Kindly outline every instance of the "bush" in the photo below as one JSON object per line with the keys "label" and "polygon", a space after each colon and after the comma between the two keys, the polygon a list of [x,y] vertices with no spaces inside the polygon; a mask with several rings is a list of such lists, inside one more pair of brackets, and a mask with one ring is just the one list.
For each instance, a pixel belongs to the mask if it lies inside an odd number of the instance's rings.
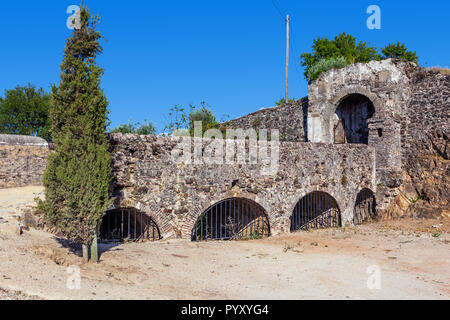
{"label": "bush", "polygon": [[383,55],[380,59],[386,59],[391,58],[400,59],[418,64],[418,57],[416,53],[417,52],[408,51],[405,45],[398,42],[396,43],[398,44],[390,44],[385,47],[381,49]]}
{"label": "bush", "polygon": [[321,74],[329,70],[334,69],[340,69],[345,67],[349,65],[348,61],[343,57],[341,56],[342,57],[323,59],[316,63],[310,68],[309,69],[307,73],[307,78],[310,82],[311,81],[318,79]]}
{"label": "bush", "polygon": [[118,133],[127,134],[127,133],[143,135],[155,135],[156,133],[156,128],[153,123],[154,122],[147,122],[145,119],[142,124],[138,122],[134,124],[131,118],[128,124],[122,124],[112,130],[111,129],[111,133]]}

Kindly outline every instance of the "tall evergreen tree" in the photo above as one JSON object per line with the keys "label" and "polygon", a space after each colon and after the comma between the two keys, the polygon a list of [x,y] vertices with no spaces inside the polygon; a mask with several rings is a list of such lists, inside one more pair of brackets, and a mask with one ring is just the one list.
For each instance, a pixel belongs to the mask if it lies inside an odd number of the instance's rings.
{"label": "tall evergreen tree", "polygon": [[52,138],[56,145],[56,151],[49,156],[47,168],[44,175],[45,201],[39,204],[44,213],[47,221],[66,237],[83,245],[83,256],[85,260],[89,259],[88,249],[99,229],[102,218],[111,203],[109,196],[109,187],[111,179],[111,158],[106,132],[107,127],[108,103],[100,86],[103,69],[96,65],[96,56],[102,53],[100,42],[103,36],[95,29],[99,21],[98,16],[92,16],[86,6],[80,8],[80,28],[74,30],[72,36],[67,40],[61,70],[59,87],[53,86],[52,90],[53,106],[50,112]]}

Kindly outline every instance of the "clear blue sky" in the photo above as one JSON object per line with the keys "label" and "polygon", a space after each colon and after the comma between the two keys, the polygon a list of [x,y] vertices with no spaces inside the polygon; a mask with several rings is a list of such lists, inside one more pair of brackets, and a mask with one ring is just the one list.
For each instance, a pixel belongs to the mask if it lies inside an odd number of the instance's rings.
{"label": "clear blue sky", "polygon": [[[204,100],[211,105],[218,118],[227,113],[232,119],[274,104],[284,93],[285,23],[271,0],[140,1],[134,0],[124,1],[88,0],[87,4],[93,12],[101,15],[102,21],[99,28],[108,41],[104,45],[104,53],[98,61],[105,70],[103,86],[110,103],[112,126],[127,122],[131,118],[135,121],[152,120],[160,131],[164,125],[164,116],[174,104],[186,105]],[[449,66],[450,46],[449,1],[312,1],[276,0],[283,14],[288,13],[291,17],[291,35],[296,45],[291,52],[290,83],[290,97],[300,98],[307,95],[307,86],[298,57],[301,53],[310,51],[313,39],[320,36],[331,38],[344,31],[377,47],[396,41],[404,42],[409,49],[417,52],[420,59],[419,63],[426,66]],[[5,90],[30,83],[50,91],[50,85],[59,81],[59,67],[66,38],[70,33],[66,26],[66,8],[79,1],[2,1],[0,12],[1,48],[0,53],[0,95]],[[372,4],[380,5],[382,16],[382,30],[368,30],[366,8]]]}

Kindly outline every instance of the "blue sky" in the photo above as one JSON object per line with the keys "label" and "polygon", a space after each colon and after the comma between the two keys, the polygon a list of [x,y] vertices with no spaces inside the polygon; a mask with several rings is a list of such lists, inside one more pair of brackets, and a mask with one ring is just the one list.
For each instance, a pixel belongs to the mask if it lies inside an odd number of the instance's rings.
{"label": "blue sky", "polygon": [[[126,122],[131,118],[135,121],[152,120],[160,130],[164,128],[165,116],[173,105],[199,104],[203,100],[210,104],[219,119],[224,113],[234,118],[272,105],[284,95],[285,25],[283,19],[271,0],[148,1],[125,1],[87,0],[87,4],[94,13],[99,13],[102,19],[99,29],[108,40],[104,45],[104,53],[97,62],[105,69],[103,87],[110,103],[110,118],[113,127]],[[291,32],[290,97],[300,98],[307,95],[307,83],[304,79],[298,55],[311,50],[312,40],[320,36],[331,38],[344,31],[379,48],[391,42],[402,42],[419,55],[419,63],[426,66],[449,66],[450,30],[447,19],[450,11],[450,1],[308,1],[276,0],[282,12],[291,16]],[[66,25],[68,6],[79,1],[3,1],[0,11],[1,48],[0,53],[0,96],[6,90],[29,83],[49,89],[51,84],[59,81],[59,69],[66,38],[71,34]],[[374,4],[381,8],[381,30],[370,30],[366,27],[367,7]]]}

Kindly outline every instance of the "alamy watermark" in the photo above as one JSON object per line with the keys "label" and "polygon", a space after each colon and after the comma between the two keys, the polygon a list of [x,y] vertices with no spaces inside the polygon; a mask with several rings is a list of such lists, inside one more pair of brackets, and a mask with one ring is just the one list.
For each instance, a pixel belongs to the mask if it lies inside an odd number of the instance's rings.
{"label": "alamy watermark", "polygon": [[69,274],[68,279],[67,277],[66,285],[67,289],[72,290],[80,290],[81,288],[81,275],[80,268],[77,266],[72,265],[68,267],[66,273]]}
{"label": "alamy watermark", "polygon": [[377,265],[372,265],[367,268],[366,273],[370,275],[367,280],[367,288],[370,290],[381,290],[381,270],[379,266]]}
{"label": "alamy watermark", "polygon": [[66,13],[70,15],[67,20],[66,24],[68,29],[72,30],[75,29],[80,29],[81,27],[80,7],[76,5],[71,5],[67,7]]}
{"label": "alamy watermark", "polygon": [[172,151],[171,155],[174,162],[178,164],[209,165],[232,165],[237,164],[258,165],[261,175],[276,175],[279,168],[279,151],[280,147],[279,134],[279,130],[274,130],[260,129],[258,132],[254,129],[227,129],[225,134],[221,131],[217,129],[212,129],[202,132],[202,122],[198,121],[194,123],[194,138],[187,132],[179,132],[174,135],[175,139],[180,139],[179,143]]}
{"label": "alamy watermark", "polygon": [[367,20],[366,24],[368,29],[370,30],[374,30],[375,29],[380,30],[381,28],[381,10],[379,6],[375,5],[370,5],[367,9],[367,14],[371,14],[370,15]]}

